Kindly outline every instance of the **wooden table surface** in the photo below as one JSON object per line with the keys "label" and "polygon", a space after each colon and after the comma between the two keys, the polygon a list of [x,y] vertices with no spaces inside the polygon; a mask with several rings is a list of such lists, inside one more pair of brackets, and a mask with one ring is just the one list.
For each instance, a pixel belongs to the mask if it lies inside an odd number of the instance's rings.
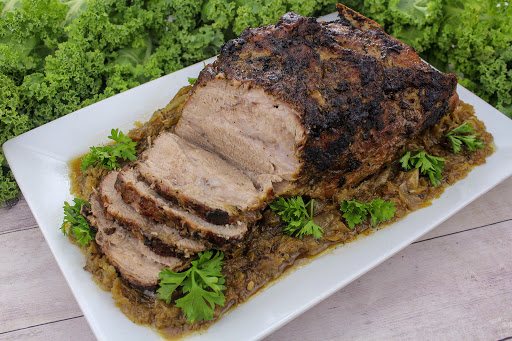
{"label": "wooden table surface", "polygon": [[[512,340],[512,176],[447,221],[393,257],[270,335],[265,341],[290,340]],[[75,340],[95,340],[94,336],[59,269],[25,201],[21,199],[15,207],[0,209],[0,340]]]}

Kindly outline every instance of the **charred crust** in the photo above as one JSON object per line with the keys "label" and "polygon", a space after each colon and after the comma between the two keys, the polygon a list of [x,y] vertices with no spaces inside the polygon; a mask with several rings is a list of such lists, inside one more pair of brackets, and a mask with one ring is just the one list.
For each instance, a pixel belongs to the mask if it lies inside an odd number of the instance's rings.
{"label": "charred crust", "polygon": [[181,249],[175,246],[171,246],[167,244],[157,237],[144,235],[140,234],[136,231],[132,231],[137,237],[143,241],[144,245],[148,247],[153,253],[166,257],[175,257],[185,261],[186,261],[195,255],[197,252],[186,249]]}
{"label": "charred crust", "polygon": [[[201,77],[206,80],[218,73],[225,73],[226,79],[248,82],[263,89],[270,95],[286,103],[299,113],[306,132],[305,145],[300,156],[305,162],[303,171],[313,177],[318,172],[330,171],[331,175],[345,167],[353,168],[356,163],[345,161],[349,152],[360,162],[370,156],[388,162],[395,150],[390,150],[382,155],[372,155],[375,146],[393,142],[394,149],[406,142],[395,137],[413,137],[434,124],[450,109],[447,103],[455,92],[456,80],[454,76],[438,72],[422,61],[411,47],[386,34],[380,25],[343,5],[337,4],[339,19],[334,23],[319,23],[313,18],[306,18],[291,12],[282,16],[276,25],[244,30],[240,37],[221,46],[219,59]],[[410,93],[419,99],[407,105]],[[347,183],[356,180],[347,173]],[[364,172],[377,165],[365,167]],[[319,176],[327,179],[329,174]]]}
{"label": "charred crust", "polygon": [[349,159],[346,163],[345,168],[345,172],[348,173],[357,170],[361,166],[362,162],[358,160],[354,159]]}
{"label": "charred crust", "polygon": [[334,90],[341,92],[342,92],[346,91],[350,89],[350,83],[344,80],[340,80],[336,85],[334,88]]}
{"label": "charred crust", "polygon": [[222,225],[226,224],[230,222],[229,215],[227,212],[219,209],[215,209],[213,210],[206,210],[205,215],[205,220],[213,224]]}
{"label": "charred crust", "polygon": [[318,170],[323,171],[327,170],[332,166],[334,161],[340,156],[344,154],[352,140],[343,135],[342,135],[332,141],[327,141],[319,139],[315,141],[317,143],[313,145],[306,145],[305,151],[305,155],[306,161],[311,163],[315,165]]}
{"label": "charred crust", "polygon": [[344,26],[346,26],[353,27],[350,21],[345,17],[341,17],[339,18],[335,21],[335,22],[340,24]]}
{"label": "charred crust", "polygon": [[145,235],[142,236],[144,245],[151,249],[154,253],[163,256],[167,256],[182,257],[185,251],[177,248],[173,248],[166,244],[158,238],[154,237],[153,238],[149,238]]}
{"label": "charred crust", "polygon": [[177,217],[172,217],[165,213],[164,209],[151,200],[140,195],[134,186],[130,183],[123,181],[118,177],[115,186],[117,190],[121,193],[124,201],[130,204],[134,203],[138,206],[140,214],[161,223],[175,225],[180,231],[180,235],[205,242],[206,247],[214,249],[222,249],[240,241],[242,238],[238,238],[227,239],[212,233],[203,232],[195,229],[187,222]]}
{"label": "charred crust", "polygon": [[348,21],[348,25],[345,26],[351,26],[357,28],[362,28],[364,25],[378,32],[383,32],[382,28],[379,24],[368,18],[353,10],[342,4],[338,3],[336,7],[338,11],[339,19],[337,20],[344,21]]}
{"label": "charred crust", "polygon": [[234,39],[230,40],[222,45],[219,49],[219,54],[225,54],[229,55],[238,53],[242,48],[246,41],[245,40],[241,38],[236,38],[238,39]]}
{"label": "charred crust", "polygon": [[[210,223],[218,225],[223,225],[232,223],[236,221],[241,217],[237,214],[230,214],[227,210],[218,209],[220,208],[213,209],[203,204],[182,197],[178,198],[167,195],[164,193],[160,192],[160,194],[174,204],[182,207],[204,219]],[[233,213],[234,213],[238,210],[233,209]]]}
{"label": "charred crust", "polygon": [[306,146],[305,151],[304,157],[306,160],[306,162],[310,163],[315,164],[317,168],[321,171],[327,170],[330,166],[332,161],[327,159],[323,157],[324,151],[322,147],[320,146],[314,146],[309,145],[311,146]]}
{"label": "charred crust", "polygon": [[204,242],[209,248],[218,249],[224,249],[235,243],[240,242],[242,238],[230,238],[226,239],[216,234],[210,232],[202,231],[195,230],[187,221],[173,220],[176,224],[181,224],[182,228],[186,231],[185,235],[190,237],[196,240],[200,240]]}
{"label": "charred crust", "polygon": [[[234,207],[228,207],[226,211],[218,208],[213,209],[213,208],[184,196],[177,192],[175,193],[164,189],[161,182],[157,181],[153,181],[154,184],[159,194],[173,204],[182,207],[204,219],[208,222],[214,224],[219,225],[232,224],[244,218],[240,211]],[[142,177],[140,181],[144,181]]]}

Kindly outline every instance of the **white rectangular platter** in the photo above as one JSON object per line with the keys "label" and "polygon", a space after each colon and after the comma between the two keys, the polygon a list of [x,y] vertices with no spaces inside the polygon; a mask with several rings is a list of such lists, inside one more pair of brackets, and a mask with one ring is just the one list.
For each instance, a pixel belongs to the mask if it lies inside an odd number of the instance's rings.
{"label": "white rectangular platter", "polygon": [[[164,107],[178,90],[187,83],[187,77],[196,77],[203,67],[202,62],[89,106],[17,137],[3,144],[5,155],[20,187],[58,263],[94,333],[99,340],[160,340],[160,336],[150,328],[136,325],[126,318],[114,304],[110,294],[99,289],[91,279],[91,275],[83,269],[85,262],[82,253],[64,237],[59,229],[63,217],[62,202],[71,200],[68,161],[87,152],[90,146],[106,143],[111,128],[120,128],[126,132],[132,127],[135,121],[146,121],[156,109]],[[308,264],[293,271],[245,303],[231,310],[206,331],[188,336],[187,340],[256,340],[262,338],[390,257],[445,220],[465,206],[512,174],[512,121],[478,97],[462,87],[457,86],[460,99],[473,105],[479,119],[485,122],[488,131],[494,135],[496,151],[485,164],[474,169],[467,178],[446,189],[445,193],[430,206],[408,215],[405,219],[347,245],[333,249],[318,257]]]}

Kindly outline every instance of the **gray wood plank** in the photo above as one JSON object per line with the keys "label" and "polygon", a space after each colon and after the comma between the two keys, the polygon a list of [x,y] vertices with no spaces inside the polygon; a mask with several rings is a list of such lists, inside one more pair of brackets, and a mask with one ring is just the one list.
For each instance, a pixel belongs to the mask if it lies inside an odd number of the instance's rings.
{"label": "gray wood plank", "polygon": [[496,340],[512,336],[512,221],[502,223],[414,244],[300,316],[265,339],[266,341],[305,340]]}
{"label": "gray wood plank", "polygon": [[74,318],[36,326],[14,331],[2,334],[0,334],[0,341],[16,341],[20,340],[27,341],[56,341],[91,341],[96,340],[84,317],[80,317]]}
{"label": "gray wood plank", "polygon": [[33,228],[38,226],[31,212],[25,199],[21,196],[17,204],[11,207],[5,206],[0,207],[0,234],[29,228]]}
{"label": "gray wood plank", "polygon": [[78,306],[39,229],[38,228],[0,235],[0,322],[0,333],[17,329],[81,315],[82,313]]}
{"label": "gray wood plank", "polygon": [[465,230],[507,220],[512,219],[512,177],[509,178],[464,208],[455,215],[436,228],[418,240],[424,240]]}

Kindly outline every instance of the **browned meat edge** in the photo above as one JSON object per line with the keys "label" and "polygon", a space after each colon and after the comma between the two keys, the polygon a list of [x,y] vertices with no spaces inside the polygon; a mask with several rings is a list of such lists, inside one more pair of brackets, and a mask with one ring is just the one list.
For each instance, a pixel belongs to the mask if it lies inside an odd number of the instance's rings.
{"label": "browned meat edge", "polygon": [[[155,290],[158,286],[158,279],[156,276],[151,283],[145,282],[141,279],[137,277],[135,269],[126,269],[123,264],[123,261],[115,258],[112,254],[112,250],[106,247],[105,242],[110,243],[108,240],[110,236],[120,233],[126,234],[126,238],[130,239],[136,243],[141,243],[130,231],[125,229],[114,221],[110,220],[104,215],[101,200],[97,194],[93,194],[90,198],[91,209],[82,209],[82,214],[84,215],[92,229],[96,231],[96,243],[100,251],[105,255],[109,262],[116,270],[119,276],[132,286],[136,288],[147,290]],[[148,248],[142,245],[138,245],[138,247],[130,247],[125,252],[130,253],[135,257],[142,257],[144,260],[153,261],[149,258],[145,258],[147,254],[150,258],[162,259],[166,258],[173,264],[170,269],[178,272],[190,266],[189,262],[185,262],[173,257],[164,257],[156,254]],[[146,267],[136,262],[127,262],[131,265],[140,266],[140,269],[146,270]],[[165,263],[156,263],[159,269],[166,267]],[[131,246],[125,243],[121,247]],[[140,249],[144,250],[143,254],[140,250]]]}
{"label": "browned meat edge", "polygon": [[[195,240],[200,240],[204,242],[208,248],[222,249],[227,247],[242,240],[247,230],[247,225],[241,223],[234,225],[225,225],[226,230],[235,229],[242,227],[239,233],[231,237],[217,234],[209,231],[202,226],[208,226],[212,224],[205,221],[201,224],[197,222],[201,220],[198,216],[196,222],[187,219],[182,215],[177,215],[165,209],[161,203],[178,211],[183,209],[176,206],[162,197],[157,197],[151,193],[142,193],[135,187],[131,181],[126,181],[124,176],[126,171],[135,171],[129,167],[127,167],[120,172],[116,182],[116,187],[122,195],[124,201],[130,204],[142,215],[161,223],[174,224],[181,228],[182,234]],[[138,175],[137,181],[142,181]],[[182,213],[191,214],[186,211]],[[220,227],[220,225],[212,225]]]}
{"label": "browned meat edge", "polygon": [[[191,257],[189,255],[206,250],[205,245],[200,242],[196,241],[180,236],[179,231],[176,227],[162,224],[153,221],[141,215],[132,207],[124,202],[120,194],[115,188],[115,183],[119,172],[113,171],[103,178],[100,184],[100,194],[105,210],[105,215],[110,219],[114,220],[129,230],[156,253],[164,256]],[[164,239],[159,238],[160,235]]]}

